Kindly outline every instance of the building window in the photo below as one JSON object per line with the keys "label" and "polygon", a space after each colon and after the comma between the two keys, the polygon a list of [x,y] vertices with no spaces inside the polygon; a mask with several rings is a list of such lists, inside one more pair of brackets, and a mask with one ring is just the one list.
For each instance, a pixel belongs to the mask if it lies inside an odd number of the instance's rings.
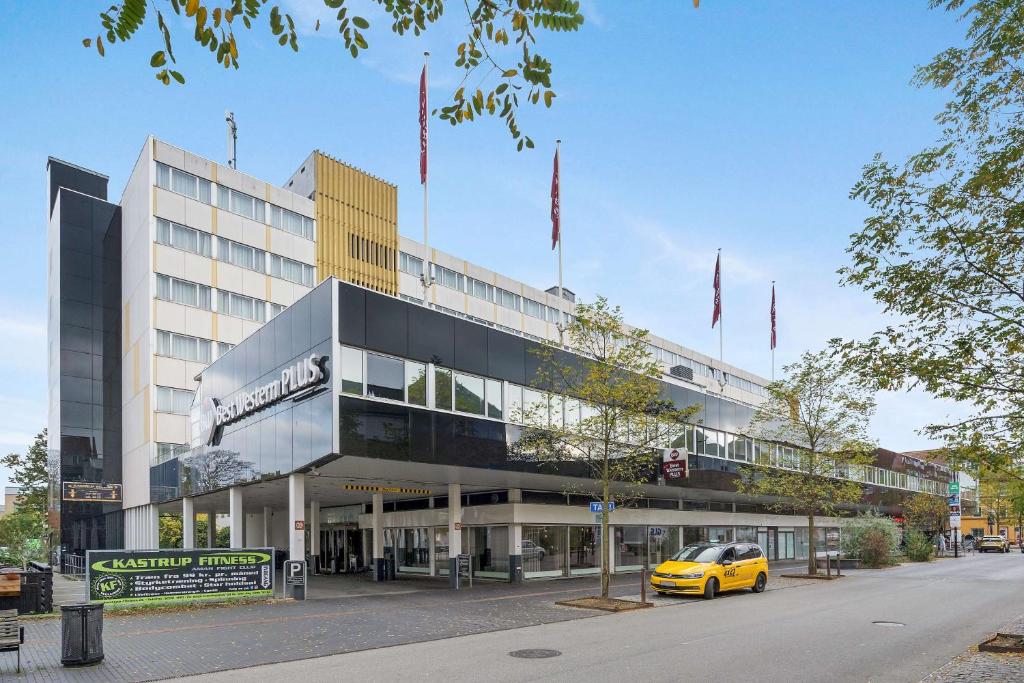
{"label": "building window", "polygon": [[359,350],[347,347],[342,347],[341,351],[342,371],[341,369],[342,379],[341,390],[345,393],[359,395],[363,395],[363,353]]}
{"label": "building window", "polygon": [[423,261],[422,259],[405,252],[400,252],[400,258],[399,267],[401,271],[418,277],[422,277],[423,269]]}
{"label": "building window", "polygon": [[465,275],[444,267],[437,264],[433,264],[435,281],[442,286],[459,291],[465,291]]}
{"label": "building window", "polygon": [[263,301],[223,290],[218,290],[218,312],[252,321],[265,322],[265,307]]}
{"label": "building window", "polygon": [[192,391],[169,387],[156,386],[157,394],[156,411],[184,415],[188,415],[194,396]]}
{"label": "building window", "polygon": [[222,356],[235,346],[234,345],[226,342],[216,342],[216,348],[217,358],[220,358]]}
{"label": "building window", "polygon": [[439,367],[435,367],[434,378],[434,407],[438,409],[448,410],[452,410],[452,374],[451,370]]}
{"label": "building window", "polygon": [[307,217],[275,205],[270,205],[271,225],[284,231],[304,237],[311,240],[314,239],[314,223],[313,219]]}
{"label": "building window", "polygon": [[265,202],[249,195],[218,184],[218,207],[265,224]]}
{"label": "building window", "polygon": [[521,296],[500,288],[496,288],[496,303],[506,308],[518,311],[521,310]]}
{"label": "building window", "polygon": [[286,306],[279,304],[273,303],[269,303],[270,313],[270,319],[275,317],[285,310]]}
{"label": "building window", "polygon": [[157,218],[157,242],[178,249],[209,257],[211,253],[211,235],[207,233],[159,218]]}
{"label": "building window", "polygon": [[484,379],[479,377],[455,372],[455,410],[461,412],[480,415],[484,415]]}
{"label": "building window", "polygon": [[210,310],[211,304],[211,288],[207,286],[182,280],[164,275],[156,274],[156,298],[206,310]]}
{"label": "building window", "polygon": [[542,320],[546,320],[546,306],[538,302],[528,298],[523,298],[522,302],[523,306],[523,312],[527,315]]}
{"label": "building window", "polygon": [[523,423],[523,387],[512,384],[508,384],[506,390],[505,402],[507,407],[506,419],[518,423]]}
{"label": "building window", "polygon": [[157,186],[170,191],[210,204],[211,200],[211,182],[207,180],[161,163],[157,161]]}
{"label": "building window", "polygon": [[491,285],[477,279],[471,277],[467,279],[467,293],[477,298],[490,302],[494,302],[494,294],[495,288]]}
{"label": "building window", "polygon": [[265,258],[265,252],[260,249],[219,237],[217,255],[218,260],[261,273],[266,271]]}
{"label": "building window", "polygon": [[291,259],[272,254],[270,258],[270,262],[271,268],[270,273],[272,276],[281,278],[289,281],[307,286],[312,287],[314,283],[314,267]]}
{"label": "building window", "polygon": [[189,451],[189,446],[186,444],[168,443],[156,442],[156,465],[179,457],[185,454]]}
{"label": "building window", "polygon": [[208,340],[161,330],[157,330],[157,354],[183,360],[205,363],[212,363],[212,342]]}
{"label": "building window", "polygon": [[486,379],[486,402],[487,416],[496,419],[502,419],[503,415],[503,407],[502,384],[499,380]]}
{"label": "building window", "polygon": [[397,359],[372,353],[366,353],[367,396],[398,401],[404,401],[404,385],[405,381],[404,364],[402,360]]}
{"label": "building window", "polygon": [[426,380],[426,364],[409,361],[405,361],[405,368],[407,403],[422,406],[426,406],[427,393]]}

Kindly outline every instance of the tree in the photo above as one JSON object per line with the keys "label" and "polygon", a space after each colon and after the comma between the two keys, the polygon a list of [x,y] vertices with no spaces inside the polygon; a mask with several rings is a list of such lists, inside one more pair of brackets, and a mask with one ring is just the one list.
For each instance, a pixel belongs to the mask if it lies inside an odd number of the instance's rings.
{"label": "tree", "polygon": [[565,476],[592,479],[593,485],[576,488],[601,503],[601,597],[608,597],[609,503],[624,505],[643,495],[643,485],[655,484],[660,461],[655,449],[669,445],[675,432],[682,433],[682,422],[696,413],[696,408],[679,409],[661,397],[658,379],[663,373],[647,348],[648,331],[625,327],[620,309],[599,296],[595,303],[578,305],[573,318],[564,331],[564,342],[576,353],[570,354],[554,345],[542,345],[537,352],[539,367],[534,385],[538,391],[527,390],[520,412],[512,417],[526,426],[512,449],[517,456]]}
{"label": "tree", "polygon": [[[453,52],[454,65],[463,71],[463,78],[448,103],[433,113],[454,126],[482,116],[500,116],[519,149],[535,146],[532,140],[520,132],[516,116],[521,101],[551,107],[555,94],[552,88],[552,64],[536,48],[539,31],[578,32],[585,19],[576,0],[468,0],[462,4],[466,12],[456,30],[466,33]],[[172,80],[184,85],[185,77],[178,69],[171,32],[174,22],[166,22],[161,7],[194,23],[193,40],[211,53],[214,60],[225,68],[238,69],[240,51],[235,31],[249,31],[265,15],[276,43],[299,51],[299,29],[291,15],[265,0],[121,0],[100,13],[101,34],[82,40],[86,49],[94,46],[101,58],[106,52],[106,46],[130,40],[146,25],[155,22],[161,45],[149,58],[157,80],[168,86]],[[359,4],[349,0],[322,0],[324,7],[332,14],[345,49],[354,59],[369,47],[370,20],[355,11],[386,12],[393,34],[419,36],[444,18],[444,0],[365,0]],[[319,18],[314,25],[300,29],[320,31]],[[468,90],[466,84],[475,74],[478,78]],[[355,3],[363,6],[350,12]]]}
{"label": "tree", "polygon": [[183,538],[183,525],[181,515],[169,514],[161,514],[159,518],[159,548],[182,548]]}
{"label": "tree", "polygon": [[[838,358],[826,351],[805,352],[798,362],[783,367],[785,379],[768,384],[766,400],[755,410],[749,429],[752,437],[788,446],[776,463],[763,457],[755,460],[755,465],[743,468],[737,485],[740,492],[752,496],[779,499],[768,504],[770,508],[806,515],[809,529],[808,574],[816,574],[815,518],[819,515],[833,516],[843,507],[860,501],[864,493],[858,481],[860,469],[872,463],[872,446],[866,437],[869,420],[875,409],[874,399],[868,391],[854,381]],[[792,456],[786,455],[789,447],[793,447]]]}
{"label": "tree", "polygon": [[1016,519],[1015,503],[1024,493],[1024,484],[1015,476],[1003,470],[982,466],[979,472],[979,500],[982,516],[988,518],[992,533],[998,534],[1000,529],[1007,521]]}
{"label": "tree", "polygon": [[18,511],[31,511],[39,514],[45,519],[48,509],[49,477],[47,443],[47,431],[45,427],[35,438],[26,454],[10,453],[0,459],[0,463],[11,470],[11,482],[20,488],[18,499]]}
{"label": "tree", "polygon": [[5,560],[18,564],[25,570],[29,561],[46,559],[48,529],[45,515],[41,514],[35,510],[19,510],[13,513],[0,517],[0,547],[4,548],[3,554]]}
{"label": "tree", "polygon": [[[1019,470],[1019,463],[1005,456],[1024,445],[1024,202],[1024,82],[1021,59],[1024,54],[1024,2],[1001,0],[932,0],[931,6],[959,12],[969,22],[966,45],[945,50],[916,71],[916,85],[950,90],[951,98],[936,119],[942,130],[937,143],[896,164],[878,156],[867,165],[850,195],[867,203],[870,214],[848,248],[852,263],[840,270],[843,284],[864,288],[898,321],[862,341],[834,341],[856,365],[861,376],[883,390],[919,387],[938,397],[966,403],[976,410],[966,419],[928,425],[926,432],[954,444],[974,441],[988,446],[974,451]],[[996,447],[1001,442],[1012,444],[1009,450]]]}
{"label": "tree", "polygon": [[949,512],[946,500],[941,497],[925,493],[915,493],[906,498],[902,504],[902,509],[907,529],[915,529],[930,535],[942,530],[945,526]]}

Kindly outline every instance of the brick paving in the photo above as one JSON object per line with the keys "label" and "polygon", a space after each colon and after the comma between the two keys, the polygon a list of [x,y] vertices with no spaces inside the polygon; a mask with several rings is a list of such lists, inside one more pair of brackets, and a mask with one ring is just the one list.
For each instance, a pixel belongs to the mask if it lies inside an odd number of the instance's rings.
{"label": "brick paving", "polygon": [[[25,619],[26,642],[22,650],[22,674],[15,674],[15,653],[0,653],[0,681],[48,682],[53,681],[147,681],[443,638],[598,616],[600,612],[557,606],[553,601],[594,593],[597,578],[557,580],[517,585],[482,583],[456,593],[445,590],[446,582],[427,579],[408,579],[381,584],[356,580],[334,597],[297,602],[281,600],[244,605],[212,606],[175,612],[106,615],[104,627],[105,661],[92,667],[67,668],[60,665],[60,618]],[[613,595],[636,592],[637,576],[613,577]]]}
{"label": "brick paving", "polygon": [[[1001,683],[1011,681],[1024,681],[1024,655],[981,652],[976,647],[972,647],[924,679],[921,683]],[[1024,634],[1024,614],[1022,616],[997,630],[1001,633]]]}

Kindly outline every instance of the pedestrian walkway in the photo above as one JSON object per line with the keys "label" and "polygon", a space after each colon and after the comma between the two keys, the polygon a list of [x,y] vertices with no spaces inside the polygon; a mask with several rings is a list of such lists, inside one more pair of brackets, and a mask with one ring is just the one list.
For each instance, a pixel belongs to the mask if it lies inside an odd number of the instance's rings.
{"label": "pedestrian walkway", "polygon": [[[976,647],[972,647],[923,680],[922,683],[987,683],[997,681],[1024,681],[1024,655],[980,652]],[[998,629],[999,633],[1019,634],[1024,635],[1024,614],[1022,616]]]}
{"label": "pedestrian walkway", "polygon": [[85,581],[81,578],[74,578],[55,572],[53,575],[53,598],[54,610],[59,611],[59,605],[74,603],[83,601],[87,599],[87,594]]}
{"label": "pedestrian walkway", "polygon": [[[22,654],[23,673],[16,676],[14,656],[0,653],[0,681],[146,681],[381,647],[596,616],[603,613],[554,605],[555,601],[595,593],[597,577],[569,579],[520,584],[475,582],[473,587],[456,592],[440,589],[447,583],[423,577],[376,584],[353,576],[349,582],[338,582],[338,595],[299,602],[284,600],[241,605],[199,607],[173,612],[152,612],[129,615],[106,614],[104,629],[105,660],[97,666],[79,669],[63,668],[60,663],[60,619],[26,619],[26,642]],[[639,576],[613,576],[613,595],[636,592]],[[315,577],[310,589],[323,584],[341,577]]]}

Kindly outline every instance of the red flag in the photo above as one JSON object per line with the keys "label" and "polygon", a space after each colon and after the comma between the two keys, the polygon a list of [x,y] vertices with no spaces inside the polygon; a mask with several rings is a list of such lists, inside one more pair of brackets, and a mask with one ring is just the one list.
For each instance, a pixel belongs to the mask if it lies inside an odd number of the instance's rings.
{"label": "red flag", "polygon": [[713,283],[714,291],[714,303],[712,327],[713,329],[720,319],[721,315],[721,289],[720,266],[720,253],[719,253],[716,264]]}
{"label": "red flag", "polygon": [[559,155],[557,146],[553,164],[553,171],[550,196],[551,196],[551,211],[552,231],[551,236],[553,249],[557,246],[560,240],[560,208],[559,185]]}
{"label": "red flag", "polygon": [[773,351],[776,347],[777,342],[776,323],[776,302],[775,287],[773,283],[772,290],[772,294],[770,315],[771,325],[771,348]]}
{"label": "red flag", "polygon": [[420,83],[419,104],[420,144],[420,168],[421,184],[425,184],[427,179],[427,143],[428,139],[427,122],[428,118],[427,111],[426,70],[426,65],[424,65],[421,75]]}

